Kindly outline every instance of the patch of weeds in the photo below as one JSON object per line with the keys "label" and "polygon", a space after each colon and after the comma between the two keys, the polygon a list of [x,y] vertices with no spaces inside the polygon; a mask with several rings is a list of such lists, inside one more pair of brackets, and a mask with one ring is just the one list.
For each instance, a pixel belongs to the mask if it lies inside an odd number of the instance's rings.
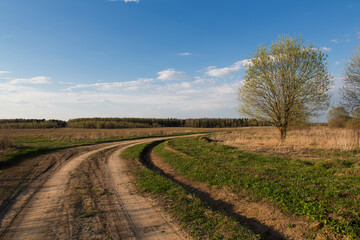
{"label": "patch of weeds", "polygon": [[345,167],[348,168],[352,167],[352,166],[354,163],[354,161],[348,160],[344,160],[340,162],[342,163],[341,164]]}
{"label": "patch of weeds", "polygon": [[305,233],[305,235],[304,233],[302,237],[305,239],[311,239],[311,240],[316,238],[316,234],[314,233]]}
{"label": "patch of weeds", "polygon": [[99,190],[100,192],[100,196],[110,195],[110,192],[106,189],[102,189],[104,190]]}
{"label": "patch of weeds", "polygon": [[287,227],[290,228],[294,228],[296,226],[293,224],[288,224]]}
{"label": "patch of weeds", "polygon": [[313,166],[314,164],[315,163],[310,161],[304,160],[297,160],[297,161],[300,165],[307,166]]}
{"label": "patch of weeds", "polygon": [[87,218],[94,217],[96,214],[96,212],[88,212],[86,213],[82,215],[81,214],[81,218]]}

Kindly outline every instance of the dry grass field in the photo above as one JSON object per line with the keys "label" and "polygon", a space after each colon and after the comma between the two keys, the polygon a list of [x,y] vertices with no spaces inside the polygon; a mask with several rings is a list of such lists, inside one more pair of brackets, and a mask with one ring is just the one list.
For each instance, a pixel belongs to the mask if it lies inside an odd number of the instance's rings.
{"label": "dry grass field", "polygon": [[281,142],[279,138],[279,134],[277,129],[273,127],[247,127],[241,128],[231,131],[215,133],[211,138],[224,144],[236,147],[242,150],[253,152],[280,155],[288,157],[313,158],[313,159],[322,158],[330,158],[339,155],[343,155],[355,157],[359,156],[358,151],[360,146],[356,138],[356,133],[349,129],[338,129],[321,126],[316,126],[303,129],[295,129],[288,132],[285,142]]}
{"label": "dry grass field", "polygon": [[51,146],[57,145],[66,147],[75,145],[78,146],[87,144],[135,138],[174,134],[200,132],[214,132],[211,138],[224,144],[236,147],[240,149],[252,152],[272,154],[290,157],[296,157],[312,159],[337,157],[346,155],[355,158],[359,156],[358,151],[360,147],[355,134],[351,129],[337,129],[320,126],[307,128],[290,130],[284,143],[279,140],[279,134],[277,129],[273,127],[253,127],[209,129],[203,128],[145,128],[123,129],[89,129],[67,128],[43,129],[0,129],[0,155],[8,155],[17,146],[28,147]]}
{"label": "dry grass field", "polygon": [[[55,128],[53,129],[0,129],[0,136],[7,136],[11,139],[19,140],[20,139],[28,139],[45,138],[51,140],[72,140],[95,139],[103,139],[122,136],[123,137],[138,137],[146,135],[159,135],[163,134],[186,133],[202,131],[202,129],[190,128],[143,128],[121,129],[92,129],[70,128]],[[209,129],[204,129],[205,131]]]}

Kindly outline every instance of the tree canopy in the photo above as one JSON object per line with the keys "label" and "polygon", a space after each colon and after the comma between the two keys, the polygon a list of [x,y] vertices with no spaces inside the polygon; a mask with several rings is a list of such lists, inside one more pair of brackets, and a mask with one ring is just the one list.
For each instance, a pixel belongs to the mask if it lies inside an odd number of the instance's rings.
{"label": "tree canopy", "polygon": [[345,68],[344,81],[344,85],[341,91],[342,95],[342,102],[345,107],[350,111],[354,111],[357,107],[360,107],[360,44],[352,57],[347,63]]}
{"label": "tree canopy", "polygon": [[239,105],[238,110],[240,114],[244,114],[253,118],[271,121],[273,125],[279,129],[281,139],[285,139],[288,128],[301,122],[307,121],[312,117],[317,116],[319,112],[327,109],[329,105],[329,90],[332,83],[331,77],[327,70],[327,55],[310,43],[305,44],[301,37],[297,36],[293,37],[284,37],[279,37],[277,41],[271,44],[269,48],[265,46],[259,46],[253,54],[250,59],[246,69],[243,85],[239,88],[238,95]]}

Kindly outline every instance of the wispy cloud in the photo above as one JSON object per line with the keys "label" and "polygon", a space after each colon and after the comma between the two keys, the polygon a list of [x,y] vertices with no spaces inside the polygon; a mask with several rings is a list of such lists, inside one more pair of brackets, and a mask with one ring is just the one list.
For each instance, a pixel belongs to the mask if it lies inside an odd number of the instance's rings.
{"label": "wispy cloud", "polygon": [[165,81],[170,80],[187,80],[190,78],[183,72],[179,71],[175,71],[175,69],[171,68],[164,70],[157,73],[159,75],[157,79]]}
{"label": "wispy cloud", "polygon": [[329,41],[336,44],[340,41],[338,39],[332,39]]}
{"label": "wispy cloud", "polygon": [[61,81],[59,82],[58,83],[58,84],[65,85],[72,85],[75,83],[73,82]]}
{"label": "wispy cloud", "polygon": [[222,78],[227,77],[237,72],[242,68],[250,63],[250,60],[246,59],[247,60],[243,60],[235,62],[234,64],[228,67],[220,68],[215,67],[217,66],[212,66],[208,67],[206,72],[204,73],[207,75],[213,77]]}
{"label": "wispy cloud", "polygon": [[0,71],[0,75],[3,74],[7,74],[11,72],[7,71]]}
{"label": "wispy cloud", "polygon": [[321,50],[328,52],[330,52],[332,49],[329,47],[322,47]]}
{"label": "wispy cloud", "polygon": [[183,56],[188,56],[193,54],[189,52],[182,52],[184,53],[179,53],[176,55]]}
{"label": "wispy cloud", "polygon": [[12,79],[10,82],[9,80],[9,84],[47,84],[52,82],[50,77],[42,76],[36,76],[38,77],[28,78],[22,78]]}
{"label": "wispy cloud", "polygon": [[122,89],[126,91],[131,90],[138,90],[145,87],[150,83],[154,81],[154,79],[148,78],[140,78],[140,79],[132,81],[118,82],[105,82],[90,84],[77,84],[68,88],[67,88],[63,90],[71,91],[77,89],[86,89],[91,88],[103,91],[109,91]]}

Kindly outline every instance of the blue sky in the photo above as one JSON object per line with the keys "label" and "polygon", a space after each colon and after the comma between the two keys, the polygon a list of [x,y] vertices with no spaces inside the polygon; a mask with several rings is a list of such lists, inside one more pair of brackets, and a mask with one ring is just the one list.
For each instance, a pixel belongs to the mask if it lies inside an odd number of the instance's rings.
{"label": "blue sky", "polygon": [[328,54],[329,72],[334,76],[333,105],[339,104],[338,88],[341,84],[344,65],[360,42],[360,0],[330,1],[291,1],[187,0],[18,0],[0,0],[0,108],[0,118],[27,118],[66,119],[81,117],[170,117],[180,118],[201,117],[240,117],[236,111],[236,92],[243,78],[245,61],[260,44],[269,45],[281,35],[301,34],[304,39],[316,45]]}

